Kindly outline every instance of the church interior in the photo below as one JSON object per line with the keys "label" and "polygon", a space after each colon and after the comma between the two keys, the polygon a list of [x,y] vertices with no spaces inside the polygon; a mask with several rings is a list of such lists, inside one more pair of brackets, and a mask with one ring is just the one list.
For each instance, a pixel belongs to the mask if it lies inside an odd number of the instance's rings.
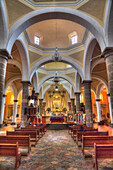
{"label": "church interior", "polygon": [[113,55],[113,0],[20,0],[0,0],[0,91],[0,170],[14,169],[53,170],[96,169],[113,169]]}

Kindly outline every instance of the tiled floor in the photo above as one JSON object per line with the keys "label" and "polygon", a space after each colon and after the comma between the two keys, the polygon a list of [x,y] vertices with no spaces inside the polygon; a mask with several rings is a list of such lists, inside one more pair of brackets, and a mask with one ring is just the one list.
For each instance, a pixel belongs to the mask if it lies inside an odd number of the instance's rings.
{"label": "tiled floor", "polygon": [[[22,157],[22,163],[20,167],[19,166],[19,170],[25,170],[23,169],[32,170],[80,170],[92,170],[93,168],[93,162],[92,158],[88,159],[85,159],[82,154],[81,149],[82,148],[78,148],[76,144],[70,136],[67,131],[68,130],[48,130],[44,136],[40,139],[36,146],[37,147],[32,147],[32,149],[29,155],[27,156]],[[15,160],[11,158],[0,157],[0,170],[13,170],[14,168],[14,162]],[[99,162],[99,169],[106,170],[104,169],[109,170],[113,169],[113,160],[102,160],[100,161]],[[105,131],[109,129],[111,135],[113,131],[113,129],[105,126],[101,127],[99,126],[99,131]],[[10,131],[12,127],[8,127],[2,130],[4,130],[4,131],[10,128]]]}

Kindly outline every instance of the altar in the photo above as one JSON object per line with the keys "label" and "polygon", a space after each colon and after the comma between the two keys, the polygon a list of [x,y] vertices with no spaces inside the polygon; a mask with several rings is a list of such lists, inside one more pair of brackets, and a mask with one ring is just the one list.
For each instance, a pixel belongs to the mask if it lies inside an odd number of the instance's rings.
{"label": "altar", "polygon": [[54,116],[50,117],[51,124],[52,123],[63,123],[64,121],[64,117],[62,116]]}

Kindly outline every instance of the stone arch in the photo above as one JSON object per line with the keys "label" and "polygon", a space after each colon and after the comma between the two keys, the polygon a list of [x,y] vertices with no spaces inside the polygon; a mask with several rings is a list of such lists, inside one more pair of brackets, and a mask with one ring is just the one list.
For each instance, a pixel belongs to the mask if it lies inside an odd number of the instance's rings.
{"label": "stone arch", "polygon": [[86,49],[85,48],[84,59],[84,63],[83,70],[84,76],[83,76],[85,80],[91,80],[91,62],[90,62],[93,52],[94,49],[97,42],[95,38],[93,37],[95,36],[91,36]]}
{"label": "stone arch", "polygon": [[8,63],[11,64],[16,65],[20,70],[22,74],[22,68],[21,64],[17,61],[13,59],[14,60],[10,59],[9,58]]}
{"label": "stone arch", "polygon": [[27,46],[26,46],[24,41],[21,36],[19,36],[15,43],[16,43],[16,45],[20,54],[21,59],[22,63],[22,81],[29,81],[29,79],[30,71],[29,73],[30,68],[29,57]]}
{"label": "stone arch", "polygon": [[76,72],[75,79],[75,92],[80,92],[80,76],[78,72]]}
{"label": "stone arch", "polygon": [[[50,85],[48,85],[45,89],[42,94],[42,97],[43,99],[46,92],[50,87]],[[71,97],[70,91],[64,84],[63,86],[64,88],[69,94]]]}
{"label": "stone arch", "polygon": [[104,58],[99,58],[101,59],[95,60],[92,64],[91,69],[91,73],[92,72],[95,66],[99,64],[104,62]]}
{"label": "stone arch", "polygon": [[105,29],[105,34],[106,42],[106,46],[111,47],[113,46],[113,1],[111,0],[109,0],[107,3],[106,13],[104,25]]}
{"label": "stone arch", "polygon": [[77,23],[87,28],[96,38],[98,42],[103,49],[105,48],[104,34],[102,26],[96,21],[92,18],[86,14],[82,12],[77,10],[64,7],[47,7],[49,8],[38,9],[40,10],[33,11],[29,13],[22,18],[15,22],[11,27],[9,31],[9,38],[8,36],[9,41],[7,46],[7,50],[10,51],[10,47],[11,49],[13,45],[18,36],[28,27],[31,25],[44,20],[51,19],[63,19],[72,21]]}
{"label": "stone arch", "polygon": [[[38,88],[39,92],[41,87],[42,87],[43,83],[49,79],[53,78],[55,75],[50,75],[41,80],[41,82],[39,84],[39,90]],[[75,91],[75,87],[74,84],[71,79],[70,80],[67,76],[63,75],[58,75],[58,77],[62,78],[68,81],[72,86]]]}
{"label": "stone arch", "polygon": [[100,80],[105,86],[107,90],[107,93],[109,93],[108,84],[106,80],[100,76],[96,75],[92,75],[92,79],[93,78]]}
{"label": "stone arch", "polygon": [[6,82],[4,90],[4,94],[6,94],[6,91],[9,85],[14,81],[18,79],[21,79],[21,76],[15,76],[11,78]]}
{"label": "stone arch", "polygon": [[101,97],[99,97],[101,92],[103,89],[104,87],[105,89],[105,84],[103,84],[102,82],[98,84],[96,91],[96,98],[99,99]]}
{"label": "stone arch", "polygon": [[[30,75],[30,82],[31,80],[33,75],[40,66],[46,64],[47,63],[54,62],[52,55],[51,57],[48,57],[43,59],[39,61],[31,68]],[[73,66],[73,68],[75,68],[79,73],[82,79],[83,79],[83,72],[81,66],[75,62],[71,59],[65,57],[61,57],[60,59],[60,63],[61,62],[67,63]]]}
{"label": "stone arch", "polygon": [[2,0],[0,2],[0,47],[1,49],[5,49],[7,44],[8,36],[8,26],[7,15],[5,6],[5,2],[6,1]]}

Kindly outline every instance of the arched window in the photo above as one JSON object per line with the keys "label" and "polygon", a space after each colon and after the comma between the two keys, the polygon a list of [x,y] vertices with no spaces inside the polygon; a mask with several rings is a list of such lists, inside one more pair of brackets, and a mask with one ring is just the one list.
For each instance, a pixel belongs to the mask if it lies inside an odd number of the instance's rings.
{"label": "arched window", "polygon": [[34,36],[34,43],[38,45],[40,45],[40,38],[38,36]]}
{"label": "arched window", "polygon": [[73,36],[72,35],[71,41],[72,39],[72,45],[77,43],[77,34]]}

